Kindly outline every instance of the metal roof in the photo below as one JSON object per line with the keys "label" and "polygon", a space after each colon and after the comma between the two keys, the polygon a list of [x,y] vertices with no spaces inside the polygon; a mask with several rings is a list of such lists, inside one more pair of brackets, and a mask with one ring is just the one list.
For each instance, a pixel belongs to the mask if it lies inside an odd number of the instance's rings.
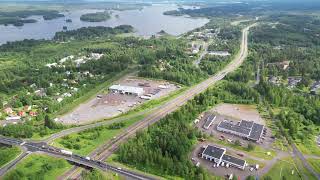
{"label": "metal roof", "polygon": [[221,159],[221,158],[226,151],[226,149],[217,147],[215,146],[208,145],[203,152],[203,154],[217,159]]}
{"label": "metal roof", "polygon": [[254,123],[252,129],[248,138],[254,140],[258,141],[260,138],[262,134],[262,132],[264,128],[264,126],[260,124]]}
{"label": "metal roof", "polygon": [[222,158],[222,161],[227,161],[227,162],[235,164],[242,167],[245,165],[246,161],[235,157],[233,156],[228,155],[224,154]]}
{"label": "metal roof", "polygon": [[143,94],[144,92],[143,88],[130,86],[114,85],[113,85],[108,89],[113,90],[114,90],[130,93],[139,94]]}
{"label": "metal roof", "polygon": [[226,129],[232,131],[240,133],[246,136],[249,136],[250,134],[251,129],[243,127],[242,127],[238,125],[233,124],[225,120],[226,121],[221,121],[218,126],[220,128]]}

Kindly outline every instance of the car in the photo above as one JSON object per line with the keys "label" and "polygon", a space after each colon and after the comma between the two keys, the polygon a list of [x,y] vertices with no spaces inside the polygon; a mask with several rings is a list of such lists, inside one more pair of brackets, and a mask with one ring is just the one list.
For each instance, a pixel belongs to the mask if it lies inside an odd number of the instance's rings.
{"label": "car", "polygon": [[199,167],[200,166],[200,162],[197,162],[196,165],[196,167]]}
{"label": "car", "polygon": [[240,153],[237,153],[238,156],[243,157],[244,157],[244,154]]}
{"label": "car", "polygon": [[192,161],[195,161],[195,158],[191,158]]}
{"label": "car", "polygon": [[222,161],[221,166],[224,167],[225,163],[223,162]]}
{"label": "car", "polygon": [[248,170],[253,171],[255,169],[252,167]]}
{"label": "car", "polygon": [[227,162],[226,167],[227,168],[229,168],[229,164]]}
{"label": "car", "polygon": [[212,167],[214,167],[215,169],[216,165],[215,162]]}

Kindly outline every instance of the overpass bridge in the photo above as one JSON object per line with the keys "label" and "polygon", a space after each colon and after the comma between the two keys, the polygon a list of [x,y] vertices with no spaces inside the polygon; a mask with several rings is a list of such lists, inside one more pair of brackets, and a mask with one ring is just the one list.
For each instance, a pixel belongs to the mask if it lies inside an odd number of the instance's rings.
{"label": "overpass bridge", "polygon": [[[103,171],[105,171],[109,170],[133,179],[142,180],[152,180],[154,179],[134,172],[133,172],[117,167],[110,165],[102,161],[92,159],[72,153],[65,153],[69,151],[66,151],[62,149],[47,145],[47,144],[43,142],[37,143],[39,142],[29,142],[18,139],[0,136],[0,143],[2,144],[21,147],[26,150],[27,150],[27,153],[25,152],[20,155],[22,159],[23,158],[27,156],[27,155],[33,152],[38,152],[59,158],[61,158],[73,163],[90,168],[94,168],[99,169]],[[11,164],[10,162],[6,168],[6,166],[0,169],[0,176],[2,176],[7,170],[16,165],[17,162],[13,161]]]}

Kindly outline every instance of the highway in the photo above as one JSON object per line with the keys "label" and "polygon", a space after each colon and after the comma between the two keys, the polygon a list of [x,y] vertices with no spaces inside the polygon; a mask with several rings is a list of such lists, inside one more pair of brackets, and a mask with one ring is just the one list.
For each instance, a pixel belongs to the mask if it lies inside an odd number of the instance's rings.
{"label": "highway", "polygon": [[[191,99],[195,96],[203,92],[208,88],[224,78],[227,74],[237,69],[244,61],[248,54],[248,36],[250,28],[257,24],[254,24],[247,27],[242,30],[242,38],[239,52],[233,61],[228,65],[221,71],[215,75],[197,85],[194,86],[174,99],[168,102],[161,106],[155,111],[142,120],[127,128],[125,132],[106,144],[92,152],[89,156],[99,161],[103,161],[116,151],[121,143],[125,142],[129,138],[133,136],[139,130],[146,128],[150,125],[153,124],[179,108],[181,106],[188,102],[187,101]],[[74,167],[63,176],[73,179],[77,179],[79,177],[79,173],[78,168]]]}
{"label": "highway", "polygon": [[0,143],[8,145],[19,146],[24,148],[28,151],[27,152],[23,152],[20,156],[6,166],[0,169],[0,177],[4,175],[6,171],[15,166],[17,162],[25,157],[29,154],[33,152],[39,152],[55,157],[64,159],[74,163],[80,165],[92,168],[96,168],[104,171],[109,170],[133,179],[144,180],[148,180],[152,179],[152,178],[132,172],[127,171],[117,167],[112,166],[107,164],[102,161],[94,160],[87,157],[81,156],[73,153],[69,151],[65,151],[59,148],[47,145],[46,143],[28,142],[22,140],[11,138],[0,136]]}
{"label": "highway", "polygon": [[[69,155],[62,153],[61,149],[46,145],[57,138],[70,134],[78,132],[103,125],[110,124],[117,121],[118,122],[126,119],[129,117],[122,117],[112,120],[78,127],[65,130],[53,135],[41,142],[26,142],[22,140],[4,137],[0,136],[0,143],[18,146],[26,148],[30,153],[35,152],[41,152],[53,156],[63,158],[74,163],[88,167],[101,169],[102,170],[110,170],[134,179],[151,179],[153,178],[133,172],[121,169],[104,163],[104,160],[116,151],[120,144],[124,142],[135,134],[139,130],[143,129],[165,117],[166,115],[175,111],[195,96],[199,94],[225,77],[229,73],[237,69],[243,62],[247,56],[248,52],[248,37],[249,29],[256,24],[247,27],[242,30],[242,38],[239,52],[233,61],[217,74],[202,82],[192,87],[177,97],[162,105],[152,110],[150,114],[145,118],[126,129],[124,133],[116,137],[116,138],[97,149],[90,154],[90,161],[85,157],[73,154]],[[64,175],[65,179],[69,178],[78,177],[79,175],[77,168],[73,168]],[[15,164],[19,162],[19,158],[10,165],[15,167]],[[141,112],[142,114],[146,112]]]}

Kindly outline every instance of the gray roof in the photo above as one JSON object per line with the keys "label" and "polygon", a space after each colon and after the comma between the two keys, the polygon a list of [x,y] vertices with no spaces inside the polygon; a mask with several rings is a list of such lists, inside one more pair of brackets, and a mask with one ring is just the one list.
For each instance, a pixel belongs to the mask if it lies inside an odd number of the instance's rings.
{"label": "gray roof", "polygon": [[215,119],[217,117],[214,115],[210,115],[207,119],[204,125],[204,127],[208,128]]}
{"label": "gray roof", "polygon": [[240,122],[240,126],[246,128],[251,129],[254,123],[252,122],[254,121],[249,121],[243,120]]}
{"label": "gray roof", "polygon": [[208,145],[204,151],[203,150],[203,154],[214,158],[219,159],[222,157],[226,150],[225,149],[214,146]]}
{"label": "gray roof", "polygon": [[238,125],[233,124],[227,121],[222,121],[218,126],[218,127],[233,131],[243,134],[247,136],[251,133],[250,132],[251,129],[243,127],[242,127]]}
{"label": "gray roof", "polygon": [[244,166],[246,162],[246,161],[232,156],[224,154],[222,158],[223,161],[225,161],[235,164],[239,166]]}
{"label": "gray roof", "polygon": [[258,141],[260,138],[262,134],[263,128],[264,130],[264,125],[259,124],[255,123],[254,123],[249,137],[247,138],[251,138],[250,139]]}

